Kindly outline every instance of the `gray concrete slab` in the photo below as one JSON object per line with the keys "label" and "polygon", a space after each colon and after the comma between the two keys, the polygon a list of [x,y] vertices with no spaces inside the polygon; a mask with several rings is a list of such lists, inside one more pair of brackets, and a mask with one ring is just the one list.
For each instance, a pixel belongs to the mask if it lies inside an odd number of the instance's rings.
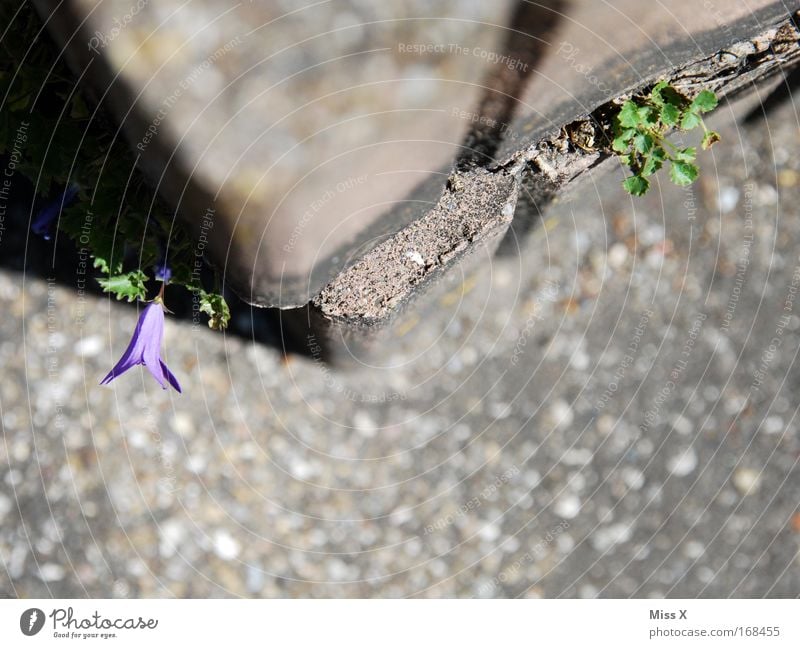
{"label": "gray concrete slab", "polygon": [[[127,0],[70,0],[53,9],[46,1],[38,5],[78,71],[110,105],[159,189],[196,229],[201,216],[213,204],[216,224],[208,252],[231,286],[252,303],[292,308],[316,300],[323,317],[363,323],[364,308],[342,309],[341,282],[365,292],[362,302],[394,276],[398,285],[384,298],[384,321],[396,316],[396,305],[425,290],[428,283],[378,251],[378,261],[363,258],[392,235],[403,239],[418,220],[437,220],[437,207],[453,198],[447,179],[454,161],[463,157],[462,143],[475,148],[478,156],[521,160],[546,139],[611,99],[645,86],[660,76],[679,80],[678,71],[701,64],[693,73],[725,95],[769,74],[770,29],[800,7],[796,0],[754,0],[720,3],[683,0],[657,4],[632,0],[524,3],[437,2],[369,3],[350,1],[255,3],[178,1],[130,4]],[[731,78],[721,74],[726,64],[754,68],[752,75]],[[426,259],[435,276],[447,274],[454,265]],[[387,268],[385,274],[351,272],[362,259],[364,268]],[[465,238],[438,255],[456,261],[452,248],[472,242]],[[784,53],[788,64],[797,50],[796,43]]]}
{"label": "gray concrete slab", "polygon": [[451,274],[435,307],[406,324],[377,367],[339,373],[317,361],[294,357],[170,319],[167,324],[165,356],[184,387],[184,395],[161,391],[149,376],[133,370],[105,389],[96,385],[127,344],[136,313],[34,277],[5,272],[0,275],[0,422],[0,593],[11,596],[606,596],[797,596],[800,591],[800,437],[797,414],[799,322],[797,300],[800,230],[800,121],[792,103],[753,128],[724,127],[723,142],[701,160],[702,180],[687,190],[660,182],[646,198],[634,201],[619,188],[620,176],[592,174],[557,203],[514,258],[486,258],[479,275]]}
{"label": "gray concrete slab", "polygon": [[216,228],[209,245],[209,255],[243,296],[273,305],[302,306],[324,285],[331,267],[340,268],[348,252],[363,242],[362,232],[405,198],[421,180],[451,163],[471,123],[451,117],[450,108],[477,103],[483,78],[503,63],[488,57],[498,52],[513,1],[469,2],[447,0],[379,3],[352,0],[242,2],[197,0],[190,1],[72,0],[56,5],[41,1],[37,6],[76,69],[98,98],[103,96],[157,188],[195,229],[208,208],[214,206]]}

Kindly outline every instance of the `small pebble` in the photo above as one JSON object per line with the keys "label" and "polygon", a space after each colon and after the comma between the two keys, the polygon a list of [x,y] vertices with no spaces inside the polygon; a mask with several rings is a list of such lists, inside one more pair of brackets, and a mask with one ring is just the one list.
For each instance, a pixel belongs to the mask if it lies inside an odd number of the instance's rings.
{"label": "small pebble", "polygon": [[180,411],[175,413],[171,423],[173,431],[182,437],[186,437],[190,436],[194,429],[194,424],[192,420],[192,416],[186,412]]}
{"label": "small pebble", "polygon": [[757,190],[757,201],[763,205],[772,205],[776,203],[778,199],[778,193],[775,187],[769,184],[760,185]]}
{"label": "small pebble", "polygon": [[731,212],[736,206],[738,202],[740,194],[739,190],[734,187],[721,187],[718,196],[720,210],[723,214]]}
{"label": "small pebble", "polygon": [[50,582],[59,581],[63,579],[65,575],[65,569],[60,565],[53,563],[47,563],[40,566],[40,578],[45,582]]}
{"label": "small pebble", "polygon": [[241,548],[239,544],[227,530],[219,530],[214,534],[213,543],[214,552],[220,559],[228,561],[238,557]]}
{"label": "small pebble", "polygon": [[615,419],[609,415],[603,415],[598,418],[597,423],[597,428],[600,433],[604,435],[608,435],[613,431],[615,423]]}
{"label": "small pebble", "polygon": [[678,433],[685,436],[689,435],[694,431],[694,427],[691,421],[682,415],[677,415],[673,422],[673,429]]}
{"label": "small pebble", "polygon": [[556,503],[553,510],[559,517],[567,519],[574,519],[578,514],[581,507],[581,500],[575,495],[569,494],[561,497]]}
{"label": "small pebble", "polygon": [[84,337],[74,344],[73,349],[75,354],[79,357],[92,357],[97,355],[102,351],[104,346],[102,338],[98,335],[92,335]]}
{"label": "small pebble", "polygon": [[686,543],[684,547],[684,553],[689,559],[695,560],[699,558],[703,555],[705,551],[705,547],[702,543],[693,540]]}
{"label": "small pebble", "polygon": [[406,252],[406,257],[410,259],[414,264],[421,266],[425,266],[424,260],[420,253],[417,251]]}
{"label": "small pebble", "polygon": [[591,541],[594,548],[598,551],[604,552],[610,549],[617,544],[623,543],[630,539],[632,534],[630,525],[625,523],[619,523],[604,527],[599,529],[592,534]]}
{"label": "small pebble", "polygon": [[697,576],[700,581],[704,583],[709,583],[713,581],[716,574],[714,570],[706,566],[702,566],[697,569]]}
{"label": "small pebble", "polygon": [[550,412],[554,425],[558,427],[567,427],[573,422],[574,418],[573,410],[565,400],[559,399],[550,407]]}
{"label": "small pebble", "polygon": [[639,490],[644,486],[645,478],[641,471],[632,467],[627,467],[622,470],[622,477],[625,484],[632,490]]}
{"label": "small pebble", "polygon": [[572,368],[578,371],[585,371],[590,366],[591,360],[590,356],[582,349],[578,349],[572,356],[570,362]]}
{"label": "small pebble", "polygon": [[761,427],[761,432],[768,434],[777,434],[782,432],[784,428],[784,422],[781,416],[769,416],[764,421]]}
{"label": "small pebble", "polygon": [[584,466],[590,463],[593,457],[593,452],[589,449],[584,449],[575,448],[565,451],[561,460],[564,464],[572,466]]}
{"label": "small pebble", "polygon": [[737,490],[744,496],[755,493],[757,491],[760,484],[760,475],[759,471],[749,468],[739,468],[734,472],[733,479],[733,483]]}
{"label": "small pebble", "polygon": [[501,531],[500,527],[495,524],[488,524],[483,526],[479,532],[479,537],[483,540],[489,542],[493,542],[499,538]]}
{"label": "small pebble", "polygon": [[628,248],[622,243],[616,243],[609,248],[608,257],[608,262],[609,266],[615,269],[621,268],[627,260],[628,256]]}
{"label": "small pebble", "polygon": [[353,416],[353,427],[362,435],[369,438],[374,437],[377,431],[377,425],[369,414],[362,410],[358,410]]}
{"label": "small pebble", "polygon": [[501,420],[507,418],[511,412],[511,408],[508,403],[498,401],[496,402],[490,402],[488,406],[488,411],[491,417],[497,420]]}
{"label": "small pebble", "polygon": [[680,477],[688,475],[694,471],[698,463],[698,459],[697,455],[693,449],[689,448],[684,452],[669,459],[667,463],[667,467],[670,473],[675,476]]}

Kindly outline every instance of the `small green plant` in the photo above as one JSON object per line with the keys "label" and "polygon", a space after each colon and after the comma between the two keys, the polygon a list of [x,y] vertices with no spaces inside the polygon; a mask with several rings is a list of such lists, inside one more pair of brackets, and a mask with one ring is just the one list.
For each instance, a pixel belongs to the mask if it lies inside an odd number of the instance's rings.
{"label": "small green plant", "polygon": [[675,185],[685,186],[690,184],[698,177],[698,167],[694,164],[697,152],[695,147],[679,148],[667,139],[667,134],[673,129],[689,131],[701,126],[704,132],[701,145],[705,151],[720,139],[719,133],[706,128],[701,115],[714,109],[719,104],[716,96],[711,90],[703,90],[691,100],[680,93],[663,80],[654,86],[648,96],[633,98],[625,102],[614,119],[614,137],[612,148],[633,174],[624,180],[623,188],[636,197],[646,193],[650,186],[649,177],[654,174],[666,163],[670,163],[670,178]]}

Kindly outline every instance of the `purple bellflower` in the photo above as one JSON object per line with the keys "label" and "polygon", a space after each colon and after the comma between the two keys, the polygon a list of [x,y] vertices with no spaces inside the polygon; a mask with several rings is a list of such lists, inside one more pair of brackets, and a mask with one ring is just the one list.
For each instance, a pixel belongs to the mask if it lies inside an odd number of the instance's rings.
{"label": "purple bellflower", "polygon": [[161,344],[163,339],[165,318],[162,301],[159,297],[146,305],[140,316],[131,340],[126,350],[118,362],[100,384],[107,384],[135,365],[143,364],[150,372],[163,389],[167,388],[167,382],[181,394],[181,388],[177,380],[160,357]]}
{"label": "purple bellflower", "polygon": [[79,191],[79,186],[74,184],[69,186],[54,200],[46,205],[38,212],[31,225],[31,230],[36,234],[42,236],[45,240],[49,240],[52,234],[54,221],[56,221],[62,209],[72,203],[76,197]]}

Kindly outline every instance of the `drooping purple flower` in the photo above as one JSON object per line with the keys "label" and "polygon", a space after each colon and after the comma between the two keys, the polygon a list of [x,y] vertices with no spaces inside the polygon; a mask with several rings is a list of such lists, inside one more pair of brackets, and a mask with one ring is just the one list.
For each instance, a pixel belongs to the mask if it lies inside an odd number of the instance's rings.
{"label": "drooping purple flower", "polygon": [[41,236],[46,240],[50,240],[53,229],[53,224],[57,219],[62,209],[72,203],[79,191],[79,186],[74,184],[67,187],[57,198],[46,205],[40,210],[32,222],[31,229],[34,233]]}
{"label": "drooping purple flower", "polygon": [[164,310],[159,298],[145,306],[140,316],[131,340],[125,352],[116,365],[99,384],[107,384],[135,365],[143,364],[150,372],[163,389],[167,388],[166,381],[181,394],[181,388],[177,380],[160,357],[160,353],[164,330]]}

